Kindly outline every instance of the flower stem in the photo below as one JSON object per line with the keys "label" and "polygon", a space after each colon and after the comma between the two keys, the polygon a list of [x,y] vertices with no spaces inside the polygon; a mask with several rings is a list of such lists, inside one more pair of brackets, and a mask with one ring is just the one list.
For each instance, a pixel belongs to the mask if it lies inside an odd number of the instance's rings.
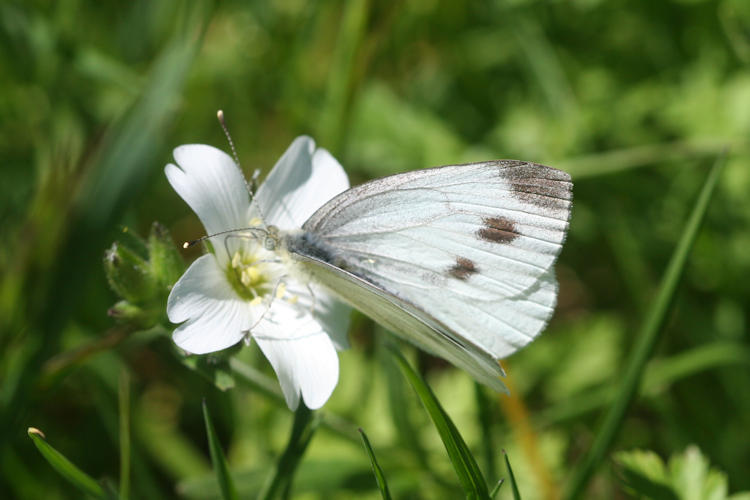
{"label": "flower stem", "polygon": [[286,448],[280,457],[271,476],[258,496],[258,500],[270,500],[279,496],[281,492],[290,492],[293,476],[312,437],[319,424],[319,418],[301,402],[296,411],[289,441]]}

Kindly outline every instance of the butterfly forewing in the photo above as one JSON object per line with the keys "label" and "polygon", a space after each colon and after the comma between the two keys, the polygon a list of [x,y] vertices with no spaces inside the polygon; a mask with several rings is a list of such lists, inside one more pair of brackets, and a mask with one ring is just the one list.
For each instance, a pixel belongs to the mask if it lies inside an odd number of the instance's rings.
{"label": "butterfly forewing", "polygon": [[[345,296],[341,282],[357,280],[394,307],[388,314],[411,317],[439,337],[451,337],[439,346],[420,344],[477,375],[467,364],[476,363],[477,357],[493,360],[505,357],[532,340],[544,328],[556,303],[557,287],[553,267],[567,232],[573,188],[567,173],[537,164],[513,161],[496,161],[414,171],[373,181],[341,193],[318,210],[303,226],[303,233],[288,244],[290,250],[310,266],[315,262],[317,275],[337,274],[328,287],[358,308],[372,297]],[[416,342],[427,334],[402,331],[415,325],[397,324],[372,314],[377,321]],[[470,354],[460,359],[451,359],[445,352],[458,345]],[[482,372],[496,376],[499,370],[496,363],[480,362]]]}

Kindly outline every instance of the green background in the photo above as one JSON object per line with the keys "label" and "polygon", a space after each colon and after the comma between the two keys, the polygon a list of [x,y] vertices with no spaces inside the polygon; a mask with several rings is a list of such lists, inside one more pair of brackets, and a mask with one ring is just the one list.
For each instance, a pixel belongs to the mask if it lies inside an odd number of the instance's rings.
{"label": "green background", "polygon": [[[512,398],[483,392],[479,400],[469,375],[405,347],[474,451],[490,483],[503,476],[501,448],[508,450],[524,498],[557,498],[594,439],[597,426],[616,393],[625,364],[668,261],[716,157],[728,148],[725,168],[639,393],[620,428],[611,451],[645,447],[666,458],[694,443],[713,464],[727,473],[731,491],[750,490],[750,351],[748,343],[750,288],[750,167],[747,156],[750,127],[750,3],[740,0],[412,2],[159,2],[0,1],[0,468],[0,496],[7,498],[78,498],[79,493],[52,470],[24,434],[30,425],[44,430],[50,443],[92,476],[118,483],[118,379],[126,372],[131,380],[132,497],[216,496],[200,404],[205,397],[231,466],[249,490],[263,478],[285,445],[293,414],[277,399],[244,384],[223,392],[183,364],[169,337],[169,326],[125,335],[106,312],[118,298],[109,290],[101,264],[105,248],[128,232],[146,235],[154,219],[169,227],[176,243],[202,236],[201,224],[169,186],[162,171],[176,145],[201,142],[228,149],[214,113],[223,108],[245,173],[269,169],[297,134],[309,134],[339,159],[355,184],[386,174],[430,166],[502,158],[529,160],[568,170],[575,182],[572,224],[558,267],[560,303],[551,325],[536,342],[506,362]],[[461,494],[437,434],[383,346],[388,334],[360,315],[353,316],[352,349],[341,354],[341,381],[324,411],[344,420],[341,433],[323,427],[314,437],[297,476],[295,493],[304,498],[379,497],[366,454],[353,430],[365,428],[395,497],[448,498]],[[625,494],[611,457],[601,462],[586,494],[595,498]],[[254,346],[236,355],[266,374],[273,374]],[[477,401],[486,401],[489,424],[482,426]],[[187,262],[201,250],[184,252]]]}

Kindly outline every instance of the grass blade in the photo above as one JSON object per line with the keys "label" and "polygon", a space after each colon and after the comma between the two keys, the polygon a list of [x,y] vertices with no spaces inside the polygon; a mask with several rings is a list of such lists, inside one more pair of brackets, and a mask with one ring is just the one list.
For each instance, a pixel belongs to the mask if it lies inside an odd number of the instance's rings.
{"label": "grass blade", "polygon": [[606,151],[554,162],[557,167],[570,173],[574,180],[578,180],[598,177],[665,162],[681,160],[687,160],[698,157],[714,157],[721,154],[729,147],[743,149],[747,147],[742,141],[734,141],[723,139],[682,139],[677,141],[662,143],[641,145],[633,147]]}
{"label": "grass blade", "polygon": [[360,428],[359,432],[362,438],[363,444],[370,460],[375,477],[383,499],[386,500],[390,500],[391,496],[387,484],[384,474],[377,460],[368,438],[364,430]]}
{"label": "grass blade", "polygon": [[363,43],[367,30],[367,23],[370,13],[370,0],[355,0],[347,3],[342,15],[336,48],[329,72],[325,111],[321,117],[319,126],[321,143],[326,144],[333,152],[340,149],[344,132],[348,127],[349,120],[348,113],[352,96],[359,82],[358,75],[366,64],[366,57],[361,57],[363,50]]}
{"label": "grass blade", "polygon": [[127,371],[124,367],[120,373],[118,392],[119,422],[120,467],[119,500],[127,500],[130,495],[130,467],[131,463],[130,452],[131,441],[130,430],[130,378]]}
{"label": "grass blade", "polygon": [[[372,469],[369,460],[357,450],[351,448],[357,455],[351,455],[328,458],[312,458],[302,461],[297,468],[294,477],[294,489],[292,498],[376,498],[372,495],[377,493],[377,485],[372,479]],[[178,498],[185,500],[219,500],[215,474],[203,474],[178,479],[175,489]],[[257,468],[238,468],[233,470],[233,476],[240,498],[247,499],[254,498],[263,486],[268,477],[271,467],[261,466]],[[417,468],[404,466],[389,473],[389,481],[396,485],[403,491],[411,492],[418,491],[425,480]],[[360,447],[361,438],[358,433],[357,439]]]}
{"label": "grass blade", "polygon": [[71,211],[65,222],[70,228],[58,243],[60,250],[55,254],[58,265],[49,270],[49,286],[45,286],[35,302],[46,306],[29,314],[35,324],[29,327],[40,332],[40,342],[33,347],[29,358],[18,378],[19,383],[10,389],[5,405],[0,410],[0,441],[5,441],[9,431],[18,425],[41,374],[40,366],[59,349],[60,332],[66,326],[87,281],[80,277],[89,275],[92,266],[100,267],[100,253],[106,244],[111,228],[154,173],[154,166],[164,162],[158,159],[163,133],[171,119],[185,79],[201,40],[198,34],[208,22],[202,2],[196,2],[185,8],[187,26],[166,45],[153,65],[142,94],[134,104],[108,132],[102,142],[100,149],[88,160],[85,179],[74,191],[76,195]]}
{"label": "grass blade", "polygon": [[384,334],[376,337],[378,341],[378,356],[385,376],[390,417],[398,436],[399,442],[403,444],[403,448],[409,451],[420,465],[427,471],[431,468],[425,448],[421,441],[419,432],[413,418],[413,403],[411,389],[401,373],[399,366],[388,351],[389,342]]}
{"label": "grass blade", "polygon": [[487,395],[485,387],[476,381],[474,384],[475,392],[475,397],[477,404],[477,416],[482,437],[482,441],[481,446],[485,469],[485,475],[488,477],[496,477],[496,467],[494,449],[494,435],[492,426],[493,416],[493,401]]}
{"label": "grass blade", "polygon": [[215,431],[205,400],[202,403],[203,412],[211,458],[222,496],[226,500],[234,500],[238,498],[237,492],[230,474],[229,469],[218,438]]}
{"label": "grass blade", "polygon": [[271,476],[258,496],[258,499],[269,500],[278,496],[280,492],[289,490],[295,472],[308,445],[318,426],[319,420],[310,409],[309,410],[301,401],[296,411],[289,441],[285,450],[279,459]]}
{"label": "grass blade", "polygon": [[436,427],[464,490],[468,498],[487,499],[489,494],[484,478],[468,447],[453,423],[425,381],[412,368],[404,357],[396,348],[392,346],[391,350],[402,371],[415,390]]}
{"label": "grass blade", "polygon": [[496,484],[493,488],[490,493],[490,498],[492,499],[496,498],[496,497],[499,492],[501,487],[504,483],[504,479],[502,477]]}
{"label": "grass blade", "polygon": [[509,478],[510,483],[513,494],[513,498],[516,500],[521,500],[521,496],[515,479],[514,474],[507,454],[504,450],[504,456]]}
{"label": "grass blade", "polygon": [[[651,360],[646,367],[638,390],[643,396],[656,397],[665,392],[674,384],[685,378],[702,372],[735,365],[750,366],[750,350],[739,342],[727,341],[717,341],[687,350],[668,357]],[[548,427],[560,422],[577,418],[584,414],[594,411],[610,404],[616,396],[614,386],[603,386],[577,396],[572,397],[538,413],[534,420],[536,427]]]}
{"label": "grass blade", "polygon": [[706,212],[727,155],[723,155],[716,160],[700,193],[690,217],[665,272],[656,297],[645,318],[638,336],[636,345],[627,363],[622,384],[596,436],[590,451],[574,474],[568,492],[567,498],[579,498],[589,479],[608,451],[620,428],[629,405],[636,394],[645,367],[661,334],[690,251]]}
{"label": "grass blade", "polygon": [[98,482],[80,469],[52,446],[47,443],[42,432],[36,428],[30,427],[27,431],[28,436],[30,437],[41,454],[58,473],[81,491],[96,498],[106,498],[104,489]]}

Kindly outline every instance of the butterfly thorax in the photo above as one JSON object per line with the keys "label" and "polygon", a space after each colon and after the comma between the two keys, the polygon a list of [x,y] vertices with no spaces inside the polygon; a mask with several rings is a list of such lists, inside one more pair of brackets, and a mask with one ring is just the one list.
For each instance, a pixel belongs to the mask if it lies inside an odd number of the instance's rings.
{"label": "butterfly thorax", "polygon": [[348,267],[346,262],[341,255],[318,235],[302,230],[299,231],[287,233],[283,239],[283,245],[290,254],[295,255],[300,255],[313,258],[342,269],[346,269]]}

